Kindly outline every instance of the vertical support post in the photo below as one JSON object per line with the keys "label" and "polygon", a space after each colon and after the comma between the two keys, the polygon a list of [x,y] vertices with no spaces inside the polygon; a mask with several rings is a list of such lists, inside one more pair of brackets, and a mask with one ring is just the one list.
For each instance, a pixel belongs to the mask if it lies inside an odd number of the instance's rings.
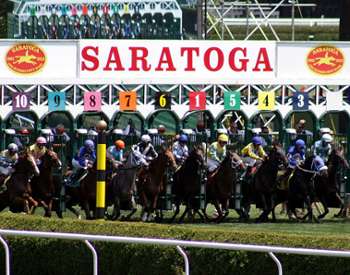
{"label": "vertical support post", "polygon": [[292,8],[291,12],[292,22],[291,21],[292,29],[292,41],[296,40],[295,39],[295,0],[292,0]]}
{"label": "vertical support post", "polygon": [[105,130],[107,127],[106,121],[99,121],[96,127],[98,133],[97,156],[97,172],[96,195],[96,215],[95,215],[97,219],[103,219],[105,210],[105,201],[106,193],[105,195],[106,185],[105,179],[106,177],[106,134]]}
{"label": "vertical support post", "polygon": [[207,8],[207,1],[209,0],[203,0],[205,1],[204,6],[204,37],[205,41],[207,38],[207,18],[208,14],[206,13],[208,13]]}
{"label": "vertical support post", "polygon": [[220,16],[221,18],[221,40],[224,40],[224,34],[225,30],[224,21],[224,2],[225,4],[224,0],[221,0],[220,4],[221,4]]}
{"label": "vertical support post", "polygon": [[197,37],[198,39],[202,39],[203,37],[203,4],[203,0],[197,0]]}
{"label": "vertical support post", "polygon": [[249,16],[250,12],[250,1],[248,0],[246,4],[246,37],[248,37],[249,33],[249,18],[250,14]]}

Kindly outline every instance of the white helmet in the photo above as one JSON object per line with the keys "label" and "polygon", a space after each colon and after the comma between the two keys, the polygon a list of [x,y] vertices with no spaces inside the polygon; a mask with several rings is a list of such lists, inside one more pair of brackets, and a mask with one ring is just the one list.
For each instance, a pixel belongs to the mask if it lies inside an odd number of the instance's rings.
{"label": "white helmet", "polygon": [[321,139],[323,141],[329,143],[331,143],[333,140],[332,136],[329,134],[324,134]]}
{"label": "white helmet", "polygon": [[8,150],[14,152],[18,152],[18,146],[14,143],[10,143],[7,148]]}
{"label": "white helmet", "polygon": [[141,141],[146,143],[151,142],[151,138],[148,134],[144,134],[143,136],[142,134]]}

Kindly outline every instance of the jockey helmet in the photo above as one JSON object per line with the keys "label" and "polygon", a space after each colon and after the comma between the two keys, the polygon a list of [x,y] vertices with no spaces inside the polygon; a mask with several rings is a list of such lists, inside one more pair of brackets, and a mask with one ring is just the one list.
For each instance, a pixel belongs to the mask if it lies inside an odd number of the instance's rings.
{"label": "jockey helmet", "polygon": [[295,145],[300,147],[303,148],[305,147],[305,141],[301,139],[298,139],[295,143]]}
{"label": "jockey helmet", "polygon": [[124,149],[125,148],[125,144],[123,140],[116,140],[115,142],[115,146],[120,149]]}
{"label": "jockey helmet", "polygon": [[223,142],[228,142],[228,136],[225,134],[221,134],[218,138],[219,143],[220,141]]}
{"label": "jockey helmet", "polygon": [[29,130],[28,129],[23,127],[24,128],[19,129],[19,133],[25,135],[29,134]]}
{"label": "jockey helmet", "polygon": [[10,143],[7,148],[9,151],[14,152],[18,152],[18,146],[14,143]]}
{"label": "jockey helmet", "polygon": [[163,125],[159,125],[158,128],[158,132],[161,134],[165,133],[166,129],[167,128]]}
{"label": "jockey helmet", "polygon": [[36,143],[41,145],[45,145],[47,142],[45,137],[40,136],[40,138],[39,136],[36,140]]}
{"label": "jockey helmet", "polygon": [[184,143],[188,142],[188,138],[187,135],[183,134],[181,134],[179,138],[179,141]]}
{"label": "jockey helmet", "polygon": [[261,137],[259,136],[254,136],[252,140],[252,143],[256,145],[261,145],[262,143]]}
{"label": "jockey helmet", "polygon": [[324,134],[321,139],[323,141],[327,143],[331,143],[333,140],[332,136],[329,134]]}
{"label": "jockey helmet", "polygon": [[143,136],[142,134],[141,141],[146,143],[151,142],[151,138],[148,134],[144,134]]}
{"label": "jockey helmet", "polygon": [[58,124],[56,127],[56,132],[59,134],[63,134],[65,132],[65,128],[63,124]]}
{"label": "jockey helmet", "polygon": [[89,149],[93,150],[95,146],[94,147],[94,143],[91,139],[87,139],[86,141],[85,139],[84,146],[85,147]]}

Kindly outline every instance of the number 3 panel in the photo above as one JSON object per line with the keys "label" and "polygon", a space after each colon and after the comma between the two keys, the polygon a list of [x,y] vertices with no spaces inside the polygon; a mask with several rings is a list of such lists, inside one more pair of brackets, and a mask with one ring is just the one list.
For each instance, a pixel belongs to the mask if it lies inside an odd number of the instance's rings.
{"label": "number 3 panel", "polygon": [[258,109],[261,110],[268,110],[270,111],[275,109],[275,92],[273,91],[259,91],[258,96]]}
{"label": "number 3 panel", "polygon": [[66,100],[65,93],[63,92],[49,92],[48,95],[48,105],[49,111],[64,111],[65,109],[65,98]]}
{"label": "number 3 panel", "polygon": [[302,92],[295,92],[293,96],[293,110],[308,110],[309,108],[309,97],[308,93]]}
{"label": "number 3 panel", "polygon": [[101,92],[85,92],[84,95],[84,111],[101,111]]}

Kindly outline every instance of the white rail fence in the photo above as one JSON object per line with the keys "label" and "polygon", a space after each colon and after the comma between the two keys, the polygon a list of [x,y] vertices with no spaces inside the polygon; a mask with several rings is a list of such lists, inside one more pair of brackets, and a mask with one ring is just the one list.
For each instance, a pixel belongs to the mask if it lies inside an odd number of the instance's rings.
{"label": "white rail fence", "polygon": [[94,246],[89,242],[94,241],[98,241],[118,243],[128,243],[144,245],[148,245],[171,246],[176,247],[178,251],[184,259],[185,267],[185,274],[190,275],[190,268],[188,256],[182,247],[218,249],[241,251],[258,252],[267,253],[273,260],[276,263],[279,275],[283,274],[282,264],[275,255],[274,253],[278,253],[302,255],[338,257],[350,257],[350,251],[343,251],[319,249],[314,249],[296,248],[272,246],[223,243],[199,241],[189,241],[166,239],[143,238],[133,237],[125,237],[83,234],[65,233],[40,232],[32,231],[1,230],[0,228],[0,240],[5,250],[5,274],[10,275],[11,273],[10,251],[8,243],[3,237],[6,236],[25,237],[44,238],[83,241],[91,251],[93,256],[93,275],[98,275],[98,256]]}

